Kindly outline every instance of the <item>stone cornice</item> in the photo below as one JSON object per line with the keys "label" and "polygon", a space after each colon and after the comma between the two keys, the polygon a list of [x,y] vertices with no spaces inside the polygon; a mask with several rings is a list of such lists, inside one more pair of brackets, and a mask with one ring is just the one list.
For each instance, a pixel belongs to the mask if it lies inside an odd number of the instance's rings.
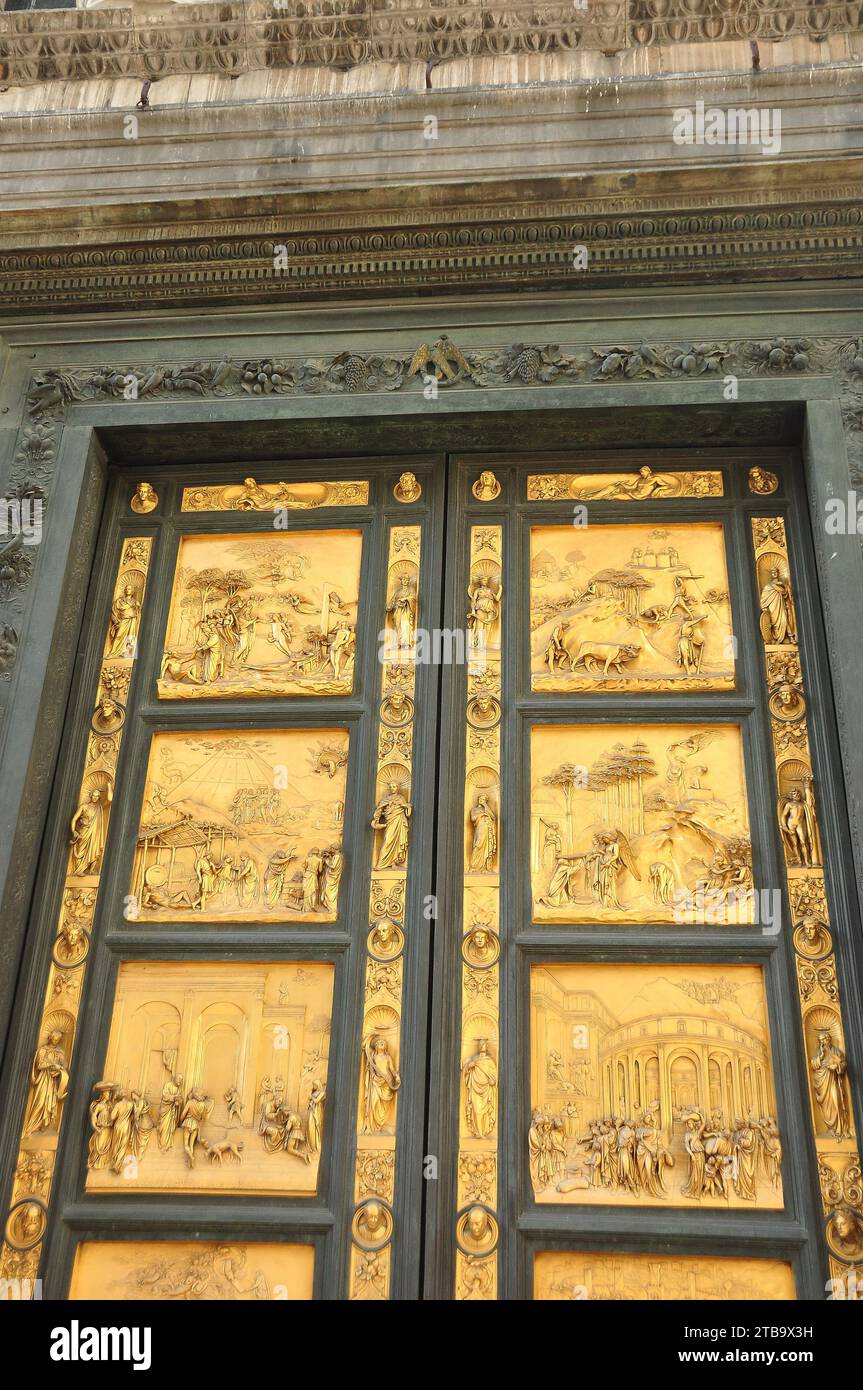
{"label": "stone cornice", "polygon": [[448,0],[430,5],[421,0],[399,0],[394,6],[375,0],[227,0],[223,3],[0,13],[0,76],[6,84],[18,86],[47,81],[224,73],[236,75],[251,71],[303,66],[351,68],[367,62],[435,62],[473,57],[578,51],[609,53],[654,46],[757,40],[769,42],[798,37],[820,42],[832,34],[857,33],[863,24],[863,6],[853,0],[737,0],[733,5],[720,0],[584,0],[583,7],[571,0],[539,5],[532,0]]}
{"label": "stone cornice", "polygon": [[[608,287],[859,275],[863,245],[863,159],[748,166],[721,175],[713,169],[475,184],[249,198],[67,208],[46,214],[42,228],[34,232],[31,212],[7,213],[0,221],[0,299],[7,314],[272,302],[417,296],[447,291]],[[586,265],[573,262],[577,247],[587,248]]]}

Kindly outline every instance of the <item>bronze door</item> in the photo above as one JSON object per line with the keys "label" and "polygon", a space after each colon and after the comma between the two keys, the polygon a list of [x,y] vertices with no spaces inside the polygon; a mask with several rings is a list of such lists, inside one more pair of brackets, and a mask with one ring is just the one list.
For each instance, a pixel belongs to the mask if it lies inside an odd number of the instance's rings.
{"label": "bronze door", "polygon": [[112,478],[31,939],[33,992],[23,1003],[17,1058],[23,1120],[10,1166],[15,1169],[2,1271],[10,1279],[42,1278],[45,1297],[418,1298],[429,936],[422,924],[431,886],[435,809],[436,670],[413,661],[416,631],[438,626],[444,460],[416,459],[262,467],[254,480],[235,468],[200,476],[162,470],[142,489],[121,469]]}
{"label": "bronze door", "polygon": [[795,457],[702,452],[694,455],[364,459],[202,470],[161,469],[144,488],[122,468],[113,472],[43,859],[12,1059],[20,1112],[10,1139],[4,1278],[43,1280],[45,1297],[176,1298],[817,1298],[862,1255],[857,1157],[840,1004],[855,922],[843,868],[849,862],[825,655]]}
{"label": "bronze door", "polygon": [[859,1173],[840,998],[854,940],[850,861],[830,714],[830,692],[796,459],[703,451],[697,455],[472,456],[456,461],[450,475],[446,627],[455,627],[470,608],[483,632],[467,663],[444,671],[441,813],[451,833],[439,836],[438,893],[433,1024],[442,1062],[432,1077],[430,1150],[442,1155],[441,1179],[432,1192],[426,1290],[455,1299],[825,1298],[830,1278],[842,1281],[862,1249]]}

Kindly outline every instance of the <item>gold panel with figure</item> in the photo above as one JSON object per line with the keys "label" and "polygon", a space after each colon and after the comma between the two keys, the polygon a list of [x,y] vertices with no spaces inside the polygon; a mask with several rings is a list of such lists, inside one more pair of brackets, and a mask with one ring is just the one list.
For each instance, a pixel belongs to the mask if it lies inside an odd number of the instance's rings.
{"label": "gold panel with figure", "polygon": [[344,862],[342,842],[349,736],[347,729],[317,729],[163,732],[153,735],[127,915],[132,920],[191,921],[335,921]]}
{"label": "gold panel with figure", "polygon": [[720,1301],[795,1300],[796,1292],[792,1266],[784,1261],[755,1258],[650,1254],[542,1251],[537,1253],[534,1262],[534,1299],[540,1301]]}
{"label": "gold panel with figure", "polygon": [[741,729],[736,725],[650,724],[534,725],[531,738],[531,872],[534,918],[539,922],[745,924],[757,920],[757,896],[754,891]]}
{"label": "gold panel with figure", "polygon": [[660,689],[664,690],[723,689],[734,687],[732,627],[723,527],[719,521],[666,525],[539,526],[530,529],[531,689],[541,691]]}
{"label": "gold panel with figure", "polygon": [[217,962],[203,961],[125,961],[120,966],[103,1078],[93,1085],[87,1188],[92,1191],[264,1192],[297,1195],[315,1194],[323,1136],[334,976],[333,965],[323,962]]}
{"label": "gold panel with figure", "polygon": [[362,544],[361,531],[272,531],[263,533],[185,536],[180,543],[158,686],[160,698],[199,698],[349,694],[353,688]]}
{"label": "gold panel with figure", "polygon": [[746,1208],[783,1207],[781,1171],[782,1147],[777,1121],[765,991],[761,967],[747,965],[639,964],[617,963],[540,964],[531,968],[531,1121],[527,1140],[534,1193],[539,1203]]}
{"label": "gold panel with figure", "polygon": [[134,1241],[85,1241],[77,1247],[69,1295],[70,1300],[131,1301],[222,1301],[309,1300],[313,1297],[314,1246],[253,1242],[224,1244],[195,1241]]}

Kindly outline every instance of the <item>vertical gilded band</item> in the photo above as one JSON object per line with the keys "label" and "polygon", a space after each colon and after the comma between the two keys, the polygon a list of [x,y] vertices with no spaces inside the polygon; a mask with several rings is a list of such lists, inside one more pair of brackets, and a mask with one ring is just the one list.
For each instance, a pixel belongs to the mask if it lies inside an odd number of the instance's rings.
{"label": "vertical gilded band", "polygon": [[500,794],[502,691],[502,526],[476,525],[470,530],[467,635],[466,753],[463,844],[463,934],[461,952],[461,1013],[455,1298],[493,1300],[497,1297],[498,1197],[498,1088],[500,973]]}
{"label": "vertical gilded band", "polygon": [[780,516],[751,520],[759,598],[759,622],[765,657],[769,708],[778,793],[777,809],[791,908],[796,972],[809,1087],[811,1117],[818,1160],[820,1189],[832,1278],[843,1279],[855,1262],[863,1259],[863,1184],[856,1140],[836,966],[823,867],[824,861],[807,721],[807,702],[799,643],[797,613],[790,575],[785,525]]}
{"label": "vertical gilded band", "polygon": [[24,1287],[36,1278],[47,1221],[47,1212],[66,1097],[74,1043],[115,786],[116,769],[124,727],[153,538],[129,538],[124,543],[111,606],[78,798],[70,823],[70,838],[60,913],[53,945],[36,1051],[33,1059],[0,1267],[0,1278],[21,1281]]}
{"label": "vertical gilded band", "polygon": [[419,597],[421,530],[419,526],[398,526],[390,528],[384,622],[381,632],[381,672],[371,877],[357,1123],[357,1147],[351,1232],[350,1299],[383,1300],[390,1296],[393,1247],[397,1112],[400,1086],[400,1061],[406,883],[410,842],[415,700],[416,629]]}

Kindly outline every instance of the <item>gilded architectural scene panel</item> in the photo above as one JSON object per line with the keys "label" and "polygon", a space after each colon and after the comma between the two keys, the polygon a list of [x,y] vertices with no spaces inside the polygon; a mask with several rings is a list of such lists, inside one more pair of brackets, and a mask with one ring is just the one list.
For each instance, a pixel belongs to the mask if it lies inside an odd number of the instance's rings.
{"label": "gilded architectural scene panel", "polygon": [[335,921],[344,862],[342,842],[349,734],[340,729],[162,732],[153,736],[126,916],[136,920],[207,921]]}
{"label": "gilded architectural scene panel", "polygon": [[534,1300],[550,1301],[728,1301],[795,1300],[796,1292],[792,1266],[786,1262],[754,1258],[703,1256],[699,1257],[666,1255],[544,1251],[537,1253],[534,1263]]}
{"label": "gilded architectural scene panel", "polygon": [[530,861],[534,917],[539,922],[748,924],[756,915],[741,730],[736,724],[534,725],[531,737],[531,808]]}
{"label": "gilded architectural scene panel", "polygon": [[545,526],[530,528],[530,608],[532,689],[540,691],[661,689],[665,690],[722,689],[734,687],[732,625],[722,524]]}
{"label": "gilded architectural scene panel", "polygon": [[614,964],[540,964],[531,969],[531,1117],[528,1138],[529,1161],[536,1201],[544,1203],[742,1208],[782,1208],[781,1170],[782,1146],[777,1122],[766,1002],[761,968],[747,965]]}
{"label": "gilded architectural scene panel", "polygon": [[360,531],[292,531],[288,534],[275,531],[250,534],[186,536],[180,544],[158,686],[159,697],[198,698],[349,694],[353,688],[362,542]]}
{"label": "gilded architectural scene panel", "polygon": [[136,1241],[87,1241],[78,1246],[69,1294],[71,1300],[150,1301],[225,1301],[310,1300],[313,1294],[314,1246],[272,1243],[212,1244],[198,1242]]}
{"label": "gilded architectural scene panel", "polygon": [[314,1194],[323,1139],[333,988],[333,966],[322,962],[281,962],[139,961],[120,965],[103,1078],[93,1085],[87,1187],[93,1191],[267,1192],[288,1195]]}

